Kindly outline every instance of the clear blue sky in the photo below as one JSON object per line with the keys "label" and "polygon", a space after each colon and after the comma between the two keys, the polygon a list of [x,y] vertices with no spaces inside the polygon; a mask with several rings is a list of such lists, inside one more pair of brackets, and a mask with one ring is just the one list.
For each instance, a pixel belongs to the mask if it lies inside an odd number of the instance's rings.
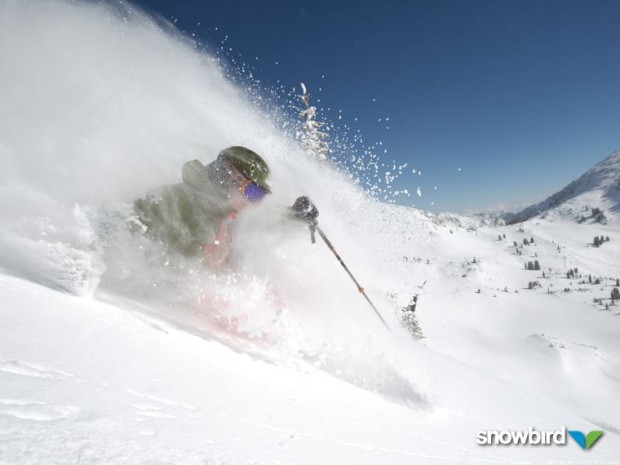
{"label": "clear blue sky", "polygon": [[[140,0],[135,3],[174,22],[181,29],[214,49],[225,40],[233,55],[252,66],[254,77],[275,87],[277,82],[291,88],[305,82],[318,107],[331,108],[323,113],[338,125],[360,130],[367,145],[381,140],[384,160],[410,164],[397,186],[415,192],[405,203],[436,211],[465,211],[502,203],[515,204],[552,194],[620,146],[620,0],[387,0],[379,2],[328,1],[154,0]],[[416,187],[422,187],[422,198],[415,196]],[[413,176],[411,169],[422,170],[422,176]]]}

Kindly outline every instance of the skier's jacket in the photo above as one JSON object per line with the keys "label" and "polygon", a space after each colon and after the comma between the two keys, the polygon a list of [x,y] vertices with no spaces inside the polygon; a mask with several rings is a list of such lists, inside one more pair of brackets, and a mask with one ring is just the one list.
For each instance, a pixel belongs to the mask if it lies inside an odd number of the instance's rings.
{"label": "skier's jacket", "polygon": [[203,257],[209,266],[218,268],[228,259],[232,246],[232,237],[230,225],[235,216],[235,211],[231,205],[229,191],[225,184],[219,181],[214,164],[205,166],[198,160],[188,161],[183,167],[181,183],[162,187],[135,201],[134,210],[137,218],[143,226],[144,234],[151,239],[160,242],[163,247],[169,251],[189,257]]}

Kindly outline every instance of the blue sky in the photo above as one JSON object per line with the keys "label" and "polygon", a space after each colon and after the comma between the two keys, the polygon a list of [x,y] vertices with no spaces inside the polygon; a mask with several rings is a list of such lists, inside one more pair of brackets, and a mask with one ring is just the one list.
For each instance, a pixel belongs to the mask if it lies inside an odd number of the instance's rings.
{"label": "blue sky", "polygon": [[[409,163],[396,188],[407,188],[414,194],[403,202],[434,211],[469,211],[500,204],[515,205],[550,195],[620,147],[620,0],[389,0],[378,2],[328,1],[204,1],[141,0],[135,3],[168,19],[213,49],[224,42],[231,55],[252,66],[254,77],[266,85],[292,87],[304,81],[324,115],[353,134],[359,129],[367,146],[382,141],[380,153],[385,162]],[[414,193],[418,186],[422,189],[422,198]],[[412,174],[412,168],[422,172],[421,176]]]}

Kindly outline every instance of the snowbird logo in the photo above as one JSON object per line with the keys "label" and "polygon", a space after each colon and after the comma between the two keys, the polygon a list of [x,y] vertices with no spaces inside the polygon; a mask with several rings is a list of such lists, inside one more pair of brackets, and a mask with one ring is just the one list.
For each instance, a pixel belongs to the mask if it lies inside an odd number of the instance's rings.
{"label": "snowbird logo", "polygon": [[591,431],[586,435],[580,431],[568,431],[569,434],[578,445],[584,450],[589,450],[603,435],[603,431]]}

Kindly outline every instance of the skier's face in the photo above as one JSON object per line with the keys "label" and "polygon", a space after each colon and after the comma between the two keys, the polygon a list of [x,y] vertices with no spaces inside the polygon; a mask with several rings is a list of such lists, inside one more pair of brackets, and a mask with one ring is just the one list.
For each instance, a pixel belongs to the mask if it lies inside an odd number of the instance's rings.
{"label": "skier's face", "polygon": [[226,166],[228,174],[235,185],[246,200],[250,202],[257,202],[263,199],[269,192],[268,191],[246,177],[230,163],[227,163]]}

